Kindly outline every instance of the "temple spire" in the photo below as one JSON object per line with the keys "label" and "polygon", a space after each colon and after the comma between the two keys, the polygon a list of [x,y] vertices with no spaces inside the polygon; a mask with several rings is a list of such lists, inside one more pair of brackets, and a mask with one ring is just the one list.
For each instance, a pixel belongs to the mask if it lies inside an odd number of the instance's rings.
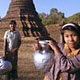
{"label": "temple spire", "polygon": [[35,36],[33,37],[40,36],[44,36],[48,35],[46,30],[44,26],[42,25],[41,20],[39,17],[37,12],[36,11],[35,6],[33,2],[33,0],[11,0],[11,2],[9,6],[9,8],[6,15],[2,20],[3,23],[7,23],[9,21],[13,19],[17,21],[17,26],[22,28],[22,30],[25,37],[26,35],[29,36]]}

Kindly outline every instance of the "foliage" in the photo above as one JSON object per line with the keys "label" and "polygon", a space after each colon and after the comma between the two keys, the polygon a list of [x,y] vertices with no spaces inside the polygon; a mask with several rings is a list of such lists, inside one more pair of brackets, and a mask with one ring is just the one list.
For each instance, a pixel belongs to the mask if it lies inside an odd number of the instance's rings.
{"label": "foliage", "polygon": [[50,14],[43,13],[39,14],[40,18],[42,19],[42,23],[45,25],[52,24],[56,24],[60,22],[64,17],[64,13],[60,12],[57,12],[59,11],[55,8],[53,8],[50,10]]}
{"label": "foliage", "polygon": [[67,18],[67,22],[74,22],[80,24],[80,13],[77,13]]}
{"label": "foliage", "polygon": [[43,13],[39,14],[39,16],[42,20],[43,19],[47,17],[47,14],[46,13]]}
{"label": "foliage", "polygon": [[63,21],[63,19],[65,23],[70,22],[74,22],[80,24],[80,13],[77,13],[69,17],[65,17],[64,14],[65,13],[59,12],[58,11],[56,8],[53,8],[50,10],[50,14],[43,13],[39,14],[39,16],[42,20],[42,23],[45,25],[53,24],[57,24]]}

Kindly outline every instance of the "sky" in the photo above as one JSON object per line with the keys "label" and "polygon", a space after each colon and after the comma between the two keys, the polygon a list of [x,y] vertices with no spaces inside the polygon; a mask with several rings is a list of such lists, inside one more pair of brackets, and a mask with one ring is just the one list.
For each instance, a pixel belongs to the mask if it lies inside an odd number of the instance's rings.
{"label": "sky", "polygon": [[[65,17],[67,17],[71,16],[76,13],[80,12],[80,0],[33,0],[33,1],[35,5],[36,10],[39,14],[40,13],[44,12],[48,14],[50,13],[50,9],[52,8],[56,8],[58,11],[59,12],[63,12]],[[3,17],[5,16],[8,10],[10,2],[12,1],[10,0],[1,0],[0,5],[0,16]]]}

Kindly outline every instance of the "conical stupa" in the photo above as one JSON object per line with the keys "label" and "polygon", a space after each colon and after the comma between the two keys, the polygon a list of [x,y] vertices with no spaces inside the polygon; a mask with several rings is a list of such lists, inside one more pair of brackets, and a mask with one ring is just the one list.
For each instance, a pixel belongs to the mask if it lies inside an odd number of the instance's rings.
{"label": "conical stupa", "polygon": [[41,19],[39,18],[38,13],[37,13],[34,5],[33,0],[11,0],[11,2],[8,10],[6,16],[2,18],[2,24],[6,24],[9,23],[10,20],[16,20],[17,24],[18,27],[23,29],[22,30],[22,31],[25,37],[26,35],[26,37],[29,36],[27,37],[31,36],[35,36],[33,37],[40,36],[48,36],[47,30],[46,29],[42,23],[41,24]]}

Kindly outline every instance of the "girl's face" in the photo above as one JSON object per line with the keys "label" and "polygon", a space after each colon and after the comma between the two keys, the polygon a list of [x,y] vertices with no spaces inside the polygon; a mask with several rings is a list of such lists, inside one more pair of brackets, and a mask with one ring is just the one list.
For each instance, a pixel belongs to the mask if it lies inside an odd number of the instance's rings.
{"label": "girl's face", "polygon": [[73,31],[69,30],[64,30],[64,39],[65,43],[70,47],[68,48],[74,48],[74,49],[78,48],[79,43],[79,39],[77,34]]}

